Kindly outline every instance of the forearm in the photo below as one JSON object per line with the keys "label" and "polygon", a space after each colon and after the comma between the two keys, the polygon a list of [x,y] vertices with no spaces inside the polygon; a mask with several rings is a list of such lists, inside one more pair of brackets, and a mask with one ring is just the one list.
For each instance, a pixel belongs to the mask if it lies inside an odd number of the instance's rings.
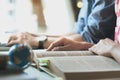
{"label": "forearm", "polygon": [[69,34],[66,35],[64,36],[70,39],[73,40],[80,42],[84,41],[83,40],[80,34],[74,33]]}
{"label": "forearm", "polygon": [[52,37],[48,36],[46,41],[43,43],[43,46],[46,50],[48,48],[50,44],[59,38],[60,37]]}

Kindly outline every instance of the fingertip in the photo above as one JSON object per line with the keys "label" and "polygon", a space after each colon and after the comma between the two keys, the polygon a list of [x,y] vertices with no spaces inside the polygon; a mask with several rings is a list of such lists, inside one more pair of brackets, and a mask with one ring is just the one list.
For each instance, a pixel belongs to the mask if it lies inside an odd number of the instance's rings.
{"label": "fingertip", "polygon": [[11,45],[15,44],[17,43],[15,41],[11,41],[7,43],[7,46],[13,46]]}
{"label": "fingertip", "polygon": [[87,49],[91,52],[94,52],[92,48]]}
{"label": "fingertip", "polygon": [[54,47],[54,45],[52,43],[47,49],[47,51],[51,51]]}
{"label": "fingertip", "polygon": [[91,48],[88,48],[89,51],[91,51]]}
{"label": "fingertip", "polygon": [[54,48],[50,51],[58,51],[58,49],[56,48]]}
{"label": "fingertip", "polygon": [[52,51],[49,49],[45,50],[48,51]]}
{"label": "fingertip", "polygon": [[10,43],[7,43],[6,46],[12,46],[14,44]]}
{"label": "fingertip", "polygon": [[51,51],[52,49],[52,47],[50,45],[47,49],[47,51]]}
{"label": "fingertip", "polygon": [[7,42],[9,43],[11,40],[11,38],[9,38]]}

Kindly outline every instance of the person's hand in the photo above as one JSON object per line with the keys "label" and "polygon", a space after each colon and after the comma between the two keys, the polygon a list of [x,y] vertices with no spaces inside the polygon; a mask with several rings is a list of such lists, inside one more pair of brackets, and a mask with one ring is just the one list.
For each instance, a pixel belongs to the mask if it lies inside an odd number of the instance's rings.
{"label": "person's hand", "polygon": [[8,39],[8,44],[6,45],[10,46],[17,43],[24,43],[26,40],[28,44],[29,42],[29,46],[30,45],[33,47],[37,47],[38,45],[37,38],[36,40],[37,36],[35,35],[27,32],[23,32],[25,33],[22,33],[10,36],[9,41]]}
{"label": "person's hand", "polygon": [[51,44],[48,48],[47,51],[62,51],[75,50],[83,50],[87,48],[85,47],[90,47],[85,45],[87,43],[85,42],[78,42],[64,37],[62,37],[52,43]]}
{"label": "person's hand", "polygon": [[112,53],[111,53],[113,49],[114,48],[116,48],[114,47],[118,45],[113,41],[107,38],[108,39],[101,40],[95,45],[93,47],[89,48],[89,50],[99,55],[107,56],[112,57]]}

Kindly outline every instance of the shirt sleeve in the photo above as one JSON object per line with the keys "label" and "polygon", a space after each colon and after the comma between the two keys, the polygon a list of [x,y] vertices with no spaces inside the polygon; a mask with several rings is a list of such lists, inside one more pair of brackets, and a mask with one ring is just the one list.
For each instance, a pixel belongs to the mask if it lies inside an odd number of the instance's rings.
{"label": "shirt sleeve", "polygon": [[[114,9],[115,0],[94,0],[94,1],[94,3],[89,1],[93,1],[93,0],[89,0],[87,1],[89,2],[85,3],[84,0],[82,1],[86,4],[82,4],[85,5],[87,5],[87,7],[83,6],[83,7],[80,12],[76,26],[74,30],[74,31],[82,36],[83,40],[88,42],[95,43],[96,43],[101,39],[107,38],[114,39],[114,33],[116,22],[116,17]],[[85,0],[86,2],[87,0]]]}

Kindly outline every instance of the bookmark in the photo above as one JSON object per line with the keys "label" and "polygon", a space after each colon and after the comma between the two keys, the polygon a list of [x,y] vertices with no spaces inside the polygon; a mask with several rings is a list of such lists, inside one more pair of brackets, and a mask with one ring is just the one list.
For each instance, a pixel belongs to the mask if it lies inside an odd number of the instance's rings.
{"label": "bookmark", "polygon": [[46,68],[44,67],[40,67],[40,70],[44,71],[46,73],[50,76],[54,78],[54,80],[64,80],[62,78],[55,75]]}
{"label": "bookmark", "polygon": [[54,80],[64,80],[62,78],[57,76],[54,74],[48,69],[47,68],[49,63],[49,59],[45,58],[38,58],[37,60],[39,64],[39,68],[41,72],[42,71],[46,73],[50,76],[54,78]]}

